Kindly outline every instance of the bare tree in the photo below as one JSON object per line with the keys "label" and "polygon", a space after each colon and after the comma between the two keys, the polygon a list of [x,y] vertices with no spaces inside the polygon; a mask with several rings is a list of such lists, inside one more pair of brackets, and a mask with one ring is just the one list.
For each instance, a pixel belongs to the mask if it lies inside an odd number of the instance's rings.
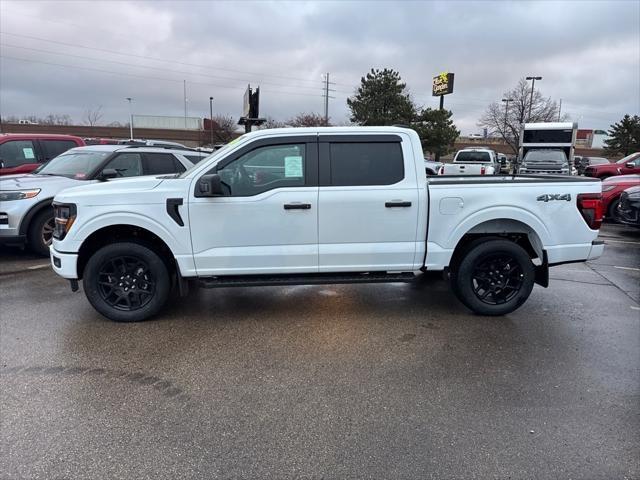
{"label": "bare tree", "polygon": [[98,122],[103,118],[102,105],[100,105],[94,109],[89,108],[85,110],[83,117],[83,122],[85,125],[94,126],[98,125]]}
{"label": "bare tree", "polygon": [[[534,91],[532,103],[531,100],[531,84],[522,77],[514,89],[504,93],[503,98],[509,99],[507,111],[505,102],[497,101],[490,104],[478,122],[479,127],[487,128],[489,133],[500,136],[516,153],[518,149],[520,130],[521,124],[525,122],[549,122],[557,119],[558,111],[558,104],[549,98],[545,98],[539,90]],[[528,115],[531,102],[531,116]]]}
{"label": "bare tree", "polygon": [[321,115],[316,113],[300,113],[295,117],[286,122],[289,125],[293,127],[307,127],[328,126],[332,125]]}
{"label": "bare tree", "polygon": [[287,125],[283,122],[277,120],[272,117],[267,117],[266,121],[258,128],[263,129],[281,128],[286,126]]}
{"label": "bare tree", "polygon": [[46,117],[37,119],[37,123],[48,125],[72,125],[72,120],[70,116],[66,114],[62,115],[58,114],[48,114]]}
{"label": "bare tree", "polygon": [[218,141],[223,143],[227,143],[234,138],[235,132],[236,134],[237,125],[235,121],[232,116],[228,115],[217,115],[213,117],[213,124],[214,134]]}

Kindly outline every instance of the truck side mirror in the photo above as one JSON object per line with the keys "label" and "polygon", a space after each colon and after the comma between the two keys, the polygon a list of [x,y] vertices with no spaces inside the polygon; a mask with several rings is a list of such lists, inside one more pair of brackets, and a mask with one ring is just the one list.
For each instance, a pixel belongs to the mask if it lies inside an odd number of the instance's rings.
{"label": "truck side mirror", "polygon": [[225,195],[220,177],[218,174],[208,174],[210,175],[205,175],[199,179],[196,187],[195,194],[196,197],[210,197],[223,196]]}
{"label": "truck side mirror", "polygon": [[116,169],[108,168],[106,169],[105,169],[98,175],[97,179],[103,181],[118,177],[118,173]]}

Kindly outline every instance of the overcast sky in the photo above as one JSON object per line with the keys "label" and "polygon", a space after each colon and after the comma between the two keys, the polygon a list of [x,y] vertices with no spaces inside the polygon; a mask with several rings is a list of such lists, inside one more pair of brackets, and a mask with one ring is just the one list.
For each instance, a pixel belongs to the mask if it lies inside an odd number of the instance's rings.
{"label": "overcast sky", "polygon": [[455,92],[445,98],[445,106],[453,111],[455,123],[466,134],[479,131],[476,122],[488,103],[497,100],[523,76],[538,75],[545,77],[535,85],[544,95],[563,102],[563,110],[583,128],[606,128],[627,113],[640,113],[640,1],[500,2],[481,1],[413,2],[284,2],[54,1],[0,1],[0,113],[4,116],[68,114],[80,123],[84,110],[103,105],[103,122],[128,121],[127,97],[133,97],[134,114],[184,115],[183,79],[186,83],[189,116],[209,116],[209,97],[214,96],[214,113],[241,115],[242,97],[247,84],[261,87],[261,115],[284,120],[300,112],[323,112],[322,75],[328,71],[334,84],[328,112],[335,123],[346,122],[349,115],[346,101],[370,67],[398,69],[418,105],[437,106],[437,98],[431,96],[431,77],[442,71],[455,72]]}

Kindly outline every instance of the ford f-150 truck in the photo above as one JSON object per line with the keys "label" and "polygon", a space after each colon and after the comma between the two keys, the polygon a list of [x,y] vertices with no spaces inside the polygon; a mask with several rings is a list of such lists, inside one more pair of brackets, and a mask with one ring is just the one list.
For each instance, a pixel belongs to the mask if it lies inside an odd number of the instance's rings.
{"label": "ford f-150 truck", "polygon": [[489,176],[426,176],[420,139],[413,130],[395,127],[275,128],[246,134],[179,175],[136,178],[64,190],[54,198],[55,226],[51,256],[52,268],[77,290],[80,278],[89,302],[103,315],[117,321],[139,321],[159,313],[173,288],[185,296],[190,286],[217,287],[340,283],[413,282],[422,271],[445,271],[458,298],[472,311],[489,316],[511,313],[526,301],[535,283],[548,286],[548,266],[600,257],[604,245],[596,239],[602,218],[601,181],[581,177]]}
{"label": "ford f-150 truck", "polygon": [[496,154],[493,150],[477,148],[466,148],[458,151],[454,157],[452,163],[444,164],[439,171],[439,175],[492,175],[500,172],[500,166]]}

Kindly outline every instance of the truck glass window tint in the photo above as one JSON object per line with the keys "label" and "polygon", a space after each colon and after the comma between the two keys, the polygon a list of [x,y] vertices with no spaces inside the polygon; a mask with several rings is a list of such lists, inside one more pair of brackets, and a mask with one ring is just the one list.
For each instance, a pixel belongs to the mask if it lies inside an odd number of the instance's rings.
{"label": "truck glass window tint", "polygon": [[400,143],[376,143],[331,143],[330,151],[331,186],[389,185],[394,184],[404,179],[404,165],[401,147]]}
{"label": "truck glass window tint", "polygon": [[172,154],[164,153],[144,153],[145,164],[144,169],[146,175],[158,175],[174,173],[181,173],[186,169],[178,162]]}
{"label": "truck glass window tint", "polygon": [[228,188],[231,196],[252,196],[275,188],[305,186],[305,173],[304,169],[306,152],[306,144],[292,144],[290,145],[274,145],[257,148],[246,153],[217,172],[220,176],[222,181]]}
{"label": "truck glass window tint", "polygon": [[45,160],[51,159],[61,154],[68,150],[77,146],[75,142],[67,140],[48,140],[40,140],[40,143],[43,149]]}
{"label": "truck glass window tint", "polygon": [[35,154],[35,148],[32,141],[28,140],[11,140],[0,145],[0,158],[4,164],[4,168],[9,168],[31,163],[38,163]]}

